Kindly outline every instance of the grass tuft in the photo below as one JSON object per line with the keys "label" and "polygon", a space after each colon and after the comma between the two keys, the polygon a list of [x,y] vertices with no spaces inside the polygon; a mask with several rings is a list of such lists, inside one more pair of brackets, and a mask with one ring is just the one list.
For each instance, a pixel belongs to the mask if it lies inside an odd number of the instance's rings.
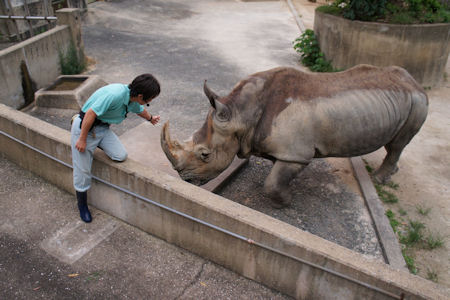
{"label": "grass tuft", "polygon": [[428,269],[427,272],[427,279],[432,281],[436,283],[438,282],[438,274],[434,271],[430,269]]}
{"label": "grass tuft", "polygon": [[401,216],[406,216],[407,214],[406,210],[405,210],[401,208],[400,209],[399,207],[398,212]]}
{"label": "grass tuft", "polygon": [[419,205],[417,205],[416,208],[417,212],[422,215],[425,216],[427,216],[431,210],[431,208],[425,208]]}
{"label": "grass tuft", "polygon": [[399,222],[395,217],[395,214],[391,211],[393,210],[388,209],[386,212],[386,216],[388,217],[390,224],[393,229],[394,233],[397,232],[397,227],[398,227],[400,223]]}
{"label": "grass tuft", "polygon": [[435,234],[430,234],[426,239],[426,244],[428,248],[430,250],[443,246],[444,242],[443,243],[443,239],[439,234],[433,235]]}
{"label": "grass tuft", "polygon": [[408,255],[407,254],[405,250],[402,250],[402,254],[404,258],[408,268],[412,274],[417,274],[417,267],[416,269],[414,258]]}
{"label": "grass tuft", "polygon": [[385,203],[396,203],[398,202],[398,198],[392,193],[384,189],[384,186],[379,184],[375,184],[375,187],[379,197]]}
{"label": "grass tuft", "polygon": [[422,229],[426,228],[424,227],[426,226],[422,223],[417,221],[410,221],[409,226],[407,230],[406,235],[400,235],[400,242],[405,245],[410,246],[414,245],[421,241],[423,238]]}

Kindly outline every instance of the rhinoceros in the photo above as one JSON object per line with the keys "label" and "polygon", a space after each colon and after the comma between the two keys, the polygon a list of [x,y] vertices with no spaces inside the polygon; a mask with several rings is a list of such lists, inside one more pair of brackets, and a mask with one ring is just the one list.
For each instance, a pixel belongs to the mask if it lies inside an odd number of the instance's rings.
{"label": "rhinoceros", "polygon": [[401,152],[419,130],[426,119],[428,108],[428,98],[424,91],[406,70],[399,67],[377,67],[366,65],[359,65],[343,72],[331,73],[308,73],[289,67],[280,67],[253,74],[237,83],[231,92],[226,97],[220,97],[209,88],[205,79],[204,92],[212,105],[203,124],[188,140],[181,143],[170,138],[168,121],[164,124],[161,134],[161,146],[167,157],[182,179],[196,185],[201,185],[216,177],[230,165],[236,155],[240,158],[247,158],[253,155],[269,159],[273,162],[273,166],[264,184],[265,191],[273,201],[272,205],[279,208],[289,205],[292,197],[288,188],[291,180],[315,158],[358,156],[372,152],[384,146],[388,154],[374,175],[375,181],[386,182],[397,169],[397,165]]}

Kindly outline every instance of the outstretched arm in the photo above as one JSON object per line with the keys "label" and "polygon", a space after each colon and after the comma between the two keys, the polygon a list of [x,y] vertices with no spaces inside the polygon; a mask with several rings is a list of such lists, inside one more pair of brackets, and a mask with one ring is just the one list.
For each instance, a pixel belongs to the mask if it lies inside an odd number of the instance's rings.
{"label": "outstretched arm", "polygon": [[154,125],[155,125],[159,122],[160,118],[160,116],[158,115],[154,116],[149,113],[148,112],[148,111],[144,109],[142,112],[143,113],[136,114],[139,116],[143,118],[148,121],[149,121]]}

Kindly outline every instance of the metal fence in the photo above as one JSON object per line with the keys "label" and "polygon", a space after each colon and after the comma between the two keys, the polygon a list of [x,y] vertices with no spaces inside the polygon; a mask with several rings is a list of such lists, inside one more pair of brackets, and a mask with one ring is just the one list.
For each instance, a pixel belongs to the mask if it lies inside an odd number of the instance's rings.
{"label": "metal fence", "polygon": [[54,17],[53,2],[52,0],[0,0],[0,41],[16,42],[21,41],[52,28],[56,25],[56,17]]}

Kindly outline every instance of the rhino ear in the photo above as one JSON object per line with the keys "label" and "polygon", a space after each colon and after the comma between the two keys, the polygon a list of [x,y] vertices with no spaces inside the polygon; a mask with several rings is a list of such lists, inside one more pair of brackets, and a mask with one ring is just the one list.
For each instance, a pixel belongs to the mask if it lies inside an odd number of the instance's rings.
{"label": "rhino ear", "polygon": [[215,109],[216,109],[215,101],[220,97],[211,90],[209,88],[206,83],[207,81],[206,79],[204,82],[204,92],[205,94],[208,98],[212,107]]}
{"label": "rhino ear", "polygon": [[231,112],[230,108],[226,105],[217,100],[215,102],[216,111],[215,115],[217,120],[221,122],[226,122],[230,121],[231,117]]}
{"label": "rhino ear", "polygon": [[230,120],[231,118],[231,112],[228,106],[218,101],[219,97],[217,94],[216,94],[211,90],[209,88],[206,83],[207,81],[206,79],[204,82],[204,92],[205,94],[208,98],[212,107],[216,110],[216,114],[215,115],[218,121],[225,122]]}

